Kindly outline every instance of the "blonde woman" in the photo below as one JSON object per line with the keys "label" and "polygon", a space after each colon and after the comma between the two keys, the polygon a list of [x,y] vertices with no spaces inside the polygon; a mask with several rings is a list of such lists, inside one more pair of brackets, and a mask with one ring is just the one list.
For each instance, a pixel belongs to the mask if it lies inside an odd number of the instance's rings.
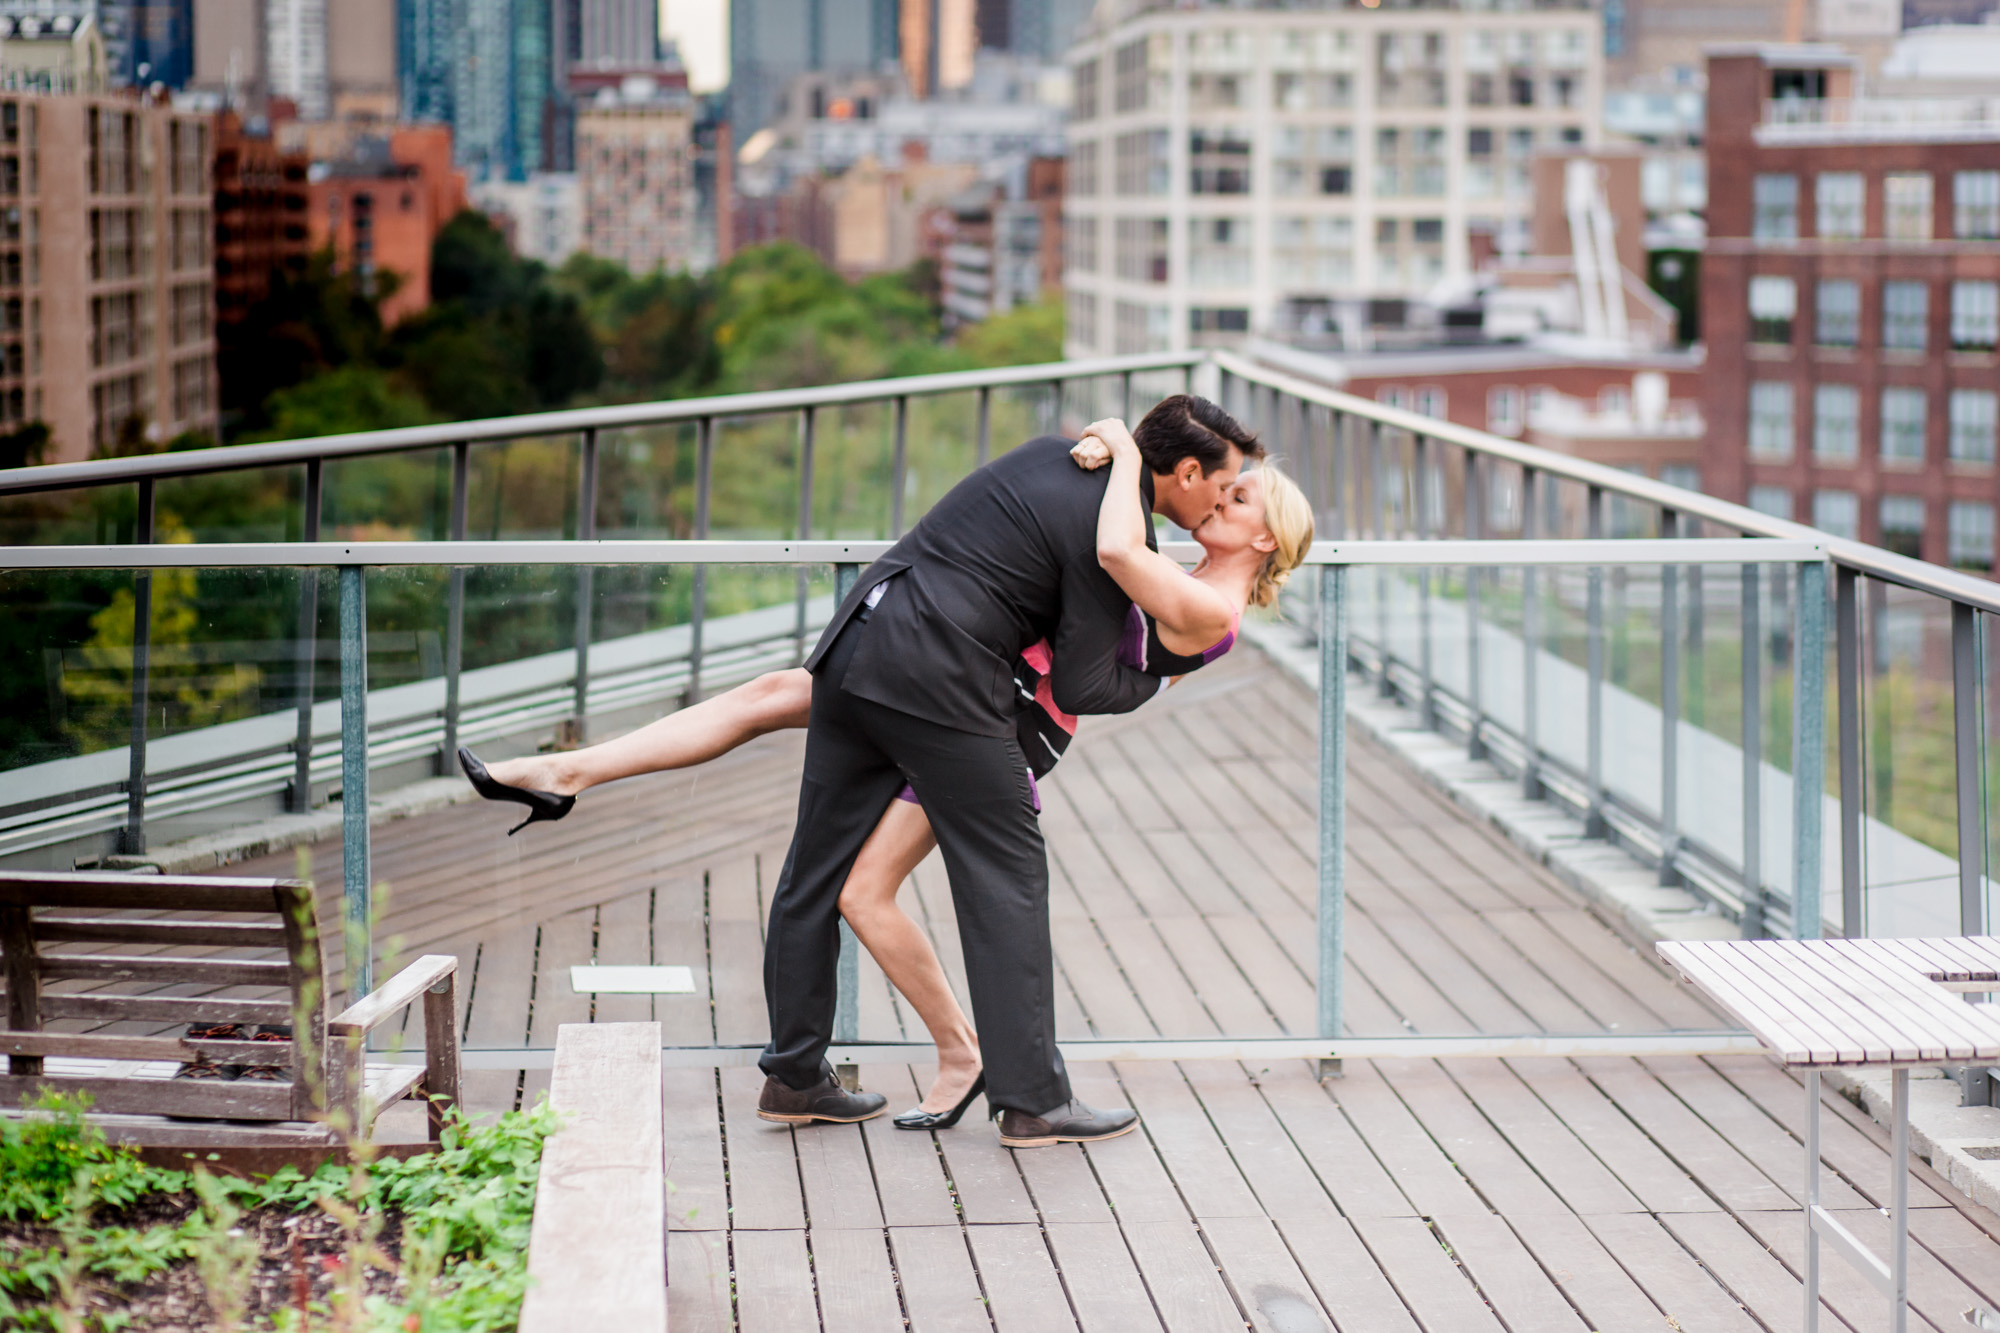
{"label": "blonde woman", "polygon": [[[1295,483],[1271,466],[1244,473],[1191,535],[1205,549],[1202,561],[1190,572],[1145,545],[1150,520],[1138,498],[1141,459],[1134,436],[1120,420],[1094,422],[1071,452],[1080,467],[1113,469],[1099,517],[1098,554],[1103,567],[1135,603],[1121,659],[1167,683],[1216,659],[1233,647],[1242,611],[1249,605],[1269,606],[1314,539],[1311,507]],[[900,885],[937,844],[916,793],[906,787],[884,812],[849,873],[839,899],[841,915],[929,1029],[938,1053],[938,1074],[921,1105],[894,1118],[900,1129],[953,1127],[984,1085],[977,1035],[956,999],[925,933],[896,903]],[[564,817],[584,789],[622,778],[700,764],[772,731],[807,726],[813,677],[803,669],[773,672],[609,742],[570,752],[531,756],[484,765],[468,749],[458,752],[468,776],[484,797],[528,804],[531,822]],[[1020,714],[1019,739],[1037,779],[1054,767],[1078,721],[1055,708],[1048,683],[1051,662],[1046,641],[1026,649],[1015,671],[1021,695],[1036,700]],[[1182,395],[1161,402],[1140,424],[1138,432],[1204,429],[1249,435],[1212,403]]]}

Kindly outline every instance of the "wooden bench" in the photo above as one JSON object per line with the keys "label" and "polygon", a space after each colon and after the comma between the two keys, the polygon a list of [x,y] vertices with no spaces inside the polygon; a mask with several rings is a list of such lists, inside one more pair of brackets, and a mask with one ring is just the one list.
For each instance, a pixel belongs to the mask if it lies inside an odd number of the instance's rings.
{"label": "wooden bench", "polygon": [[[310,885],[288,880],[123,874],[0,871],[0,976],[5,976],[6,1006],[0,1045],[9,1069],[0,1079],[0,1111],[11,1112],[42,1089],[88,1092],[95,1117],[115,1142],[168,1147],[331,1147],[346,1134],[366,1138],[380,1109],[415,1093],[428,1095],[430,1140],[437,1141],[444,1107],[459,1097],[460,1066],[455,1018],[455,956],[426,955],[332,1019]],[[425,1064],[367,1064],[363,1050],[368,1034],[422,999]],[[191,1036],[189,1029],[233,1026],[237,1033]],[[262,1076],[227,1078],[229,1066],[262,1070]],[[251,1040],[257,1027],[278,1031]]]}

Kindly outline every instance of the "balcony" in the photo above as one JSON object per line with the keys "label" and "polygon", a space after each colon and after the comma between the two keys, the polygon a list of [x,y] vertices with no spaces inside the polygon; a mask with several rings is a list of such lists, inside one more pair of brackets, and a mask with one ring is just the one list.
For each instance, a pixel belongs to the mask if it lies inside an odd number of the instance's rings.
{"label": "balcony", "polygon": [[2000,98],[1963,97],[1931,99],[1907,98],[1782,99],[1765,101],[1763,120],[1753,132],[1759,145],[1819,144],[1885,142],[1984,142],[2000,137]]}
{"label": "balcony", "polygon": [[[207,864],[289,875],[305,856],[329,917],[371,921],[374,951],[457,955],[472,1108],[530,1103],[544,1087],[558,1024],[648,1019],[665,1027],[672,1186],[669,1291],[676,1328],[1094,1328],[1469,1329],[1783,1326],[1798,1316],[1799,1085],[1604,920],[1700,935],[1982,933],[1988,909],[1984,621],[2000,604],[1992,585],[1659,483],[1337,393],[1224,353],[1123,358],[613,408],[0,473],[7,606],[70,754],[15,755],[0,777],[0,863]],[[791,832],[803,742],[770,735],[704,767],[589,792],[567,820],[502,837],[507,813],[467,800],[445,759],[463,741],[495,756],[607,737],[800,657],[844,585],[964,472],[1017,439],[1144,407],[1190,384],[1257,426],[1315,503],[1320,542],[1275,619],[1252,619],[1244,646],[1128,717],[1090,719],[1044,790],[1059,1033],[1081,1098],[1138,1107],[1144,1132],[1091,1148],[1008,1153],[978,1115],[934,1136],[866,1126],[776,1129],[751,1117],[764,1024],[760,927]],[[2000,1298],[2000,1250],[1946,1183],[1919,1175],[1918,1311],[1942,1326]],[[858,950],[843,979],[834,1058],[904,1107],[929,1079],[922,1025]],[[1827,1204],[1867,1229],[1891,1197],[1885,1136],[1837,1098]],[[195,492],[234,475],[276,499],[270,531],[190,527]],[[902,896],[963,991],[954,902],[935,856]],[[573,965],[685,964],[694,992],[578,993]],[[1828,1284],[1831,1313],[1861,1328],[1880,1315],[1872,1293]],[[72,633],[46,607],[95,606]]]}

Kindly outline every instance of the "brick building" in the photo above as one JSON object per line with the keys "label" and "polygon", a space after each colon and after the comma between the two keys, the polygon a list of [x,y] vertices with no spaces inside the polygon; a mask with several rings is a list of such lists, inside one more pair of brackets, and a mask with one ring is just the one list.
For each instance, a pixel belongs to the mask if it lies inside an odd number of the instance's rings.
{"label": "brick building", "polygon": [[313,165],[310,184],[309,224],[312,248],[332,247],[338,264],[372,278],[376,273],[393,272],[397,286],[381,307],[384,324],[392,324],[427,307],[430,301],[430,257],[432,244],[443,227],[467,205],[465,176],[451,166],[452,140],[449,127],[429,125],[399,128],[387,137],[358,137],[349,157]]}
{"label": "brick building", "polygon": [[2000,386],[2000,120],[1991,104],[1976,100],[1915,102],[1857,97],[1852,58],[1825,46],[1715,48],[1710,55],[1707,105],[1710,203],[1702,282],[1703,325],[1709,352],[1703,399],[1708,430],[1702,465],[1705,488],[1714,494],[1937,562],[1990,571],[1994,563],[1996,402]]}
{"label": "brick building", "polygon": [[[239,333],[253,310],[269,296],[278,278],[303,274],[311,253],[307,156],[282,151],[271,136],[247,133],[237,112],[225,110],[215,118],[214,194],[213,198],[215,314],[221,396],[225,406],[237,406],[235,363]],[[262,386],[243,386],[253,398]]]}
{"label": "brick building", "polygon": [[693,258],[695,236],[694,107],[686,92],[644,75],[624,79],[618,88],[602,88],[576,115],[575,156],[581,200],[581,248],[587,253],[622,263],[633,273],[685,270]]}

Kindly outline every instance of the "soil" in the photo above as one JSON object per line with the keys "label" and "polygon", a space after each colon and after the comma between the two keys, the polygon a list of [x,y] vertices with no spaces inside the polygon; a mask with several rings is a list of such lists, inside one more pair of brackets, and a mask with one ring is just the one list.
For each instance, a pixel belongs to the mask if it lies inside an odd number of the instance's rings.
{"label": "soil", "polygon": [[[270,1316],[280,1309],[325,1305],[339,1283],[349,1243],[337,1220],[318,1209],[261,1208],[245,1213],[236,1228],[255,1238],[259,1255],[242,1310],[255,1326],[268,1326]],[[139,1333],[203,1333],[218,1328],[196,1262],[189,1260],[132,1285],[120,1285],[101,1275],[88,1275],[87,1309],[91,1315],[118,1313],[128,1320],[124,1327]],[[93,1221],[98,1226],[144,1227],[182,1222],[198,1208],[193,1194],[152,1195],[127,1209],[102,1211]],[[0,1220],[0,1253],[15,1247],[48,1248],[60,1240],[54,1228]],[[377,1244],[389,1265],[397,1264],[399,1227],[393,1216],[386,1221]],[[370,1271],[366,1288],[371,1294],[396,1295],[400,1281],[396,1274],[378,1269]]]}

